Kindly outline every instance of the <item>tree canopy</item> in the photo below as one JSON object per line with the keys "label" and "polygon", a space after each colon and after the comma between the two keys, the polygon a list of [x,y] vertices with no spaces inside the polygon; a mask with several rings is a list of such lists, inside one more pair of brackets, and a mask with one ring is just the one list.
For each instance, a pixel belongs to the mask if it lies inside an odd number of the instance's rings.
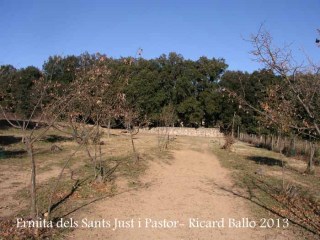
{"label": "tree canopy", "polygon": [[[167,55],[164,54],[155,59],[134,58],[130,57],[117,59],[109,58],[105,55],[84,53],[78,56],[51,56],[43,65],[42,71],[32,66],[21,69],[17,69],[10,65],[4,65],[0,67],[0,102],[9,111],[25,116],[29,115],[34,96],[33,89],[34,82],[42,77],[48,81],[55,82],[60,87],[60,91],[82,79],[81,81],[91,81],[91,78],[100,79],[106,78],[100,85],[88,90],[96,98],[99,89],[99,98],[108,109],[110,119],[114,118],[114,114],[118,113],[119,104],[130,106],[133,111],[137,113],[137,119],[141,122],[147,119],[149,127],[163,125],[163,116],[170,112],[171,119],[175,119],[170,125],[190,127],[208,127],[219,126],[225,131],[231,131],[232,123],[246,132],[260,134],[268,133],[277,131],[277,127],[273,124],[263,115],[256,113],[260,111],[265,112],[270,98],[284,87],[281,83],[281,75],[275,73],[275,71],[264,69],[250,73],[239,71],[227,71],[228,66],[224,59],[201,57],[196,60],[185,59],[181,54],[172,52]],[[314,74],[299,74],[300,78],[305,80],[298,82],[302,86],[310,86],[314,89],[320,86],[309,85],[313,82]],[[303,106],[295,109],[294,114],[300,115],[305,114]],[[239,100],[234,94],[245,99],[246,104]],[[313,94],[314,107],[318,104]],[[276,97],[288,98],[290,96],[277,95]],[[8,98],[11,94],[10,103]],[[246,105],[250,105],[249,109]]]}

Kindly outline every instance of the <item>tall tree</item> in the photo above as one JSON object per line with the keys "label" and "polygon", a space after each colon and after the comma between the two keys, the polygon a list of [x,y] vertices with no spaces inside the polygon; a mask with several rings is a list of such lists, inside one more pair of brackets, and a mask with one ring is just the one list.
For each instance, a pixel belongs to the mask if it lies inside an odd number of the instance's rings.
{"label": "tall tree", "polygon": [[75,56],[73,55],[64,57],[56,55],[54,56],[50,56],[47,61],[43,64],[43,71],[47,78],[53,81],[59,82],[62,83],[69,83],[73,81],[75,79],[76,75],[77,68],[81,67],[80,66],[80,57]]}

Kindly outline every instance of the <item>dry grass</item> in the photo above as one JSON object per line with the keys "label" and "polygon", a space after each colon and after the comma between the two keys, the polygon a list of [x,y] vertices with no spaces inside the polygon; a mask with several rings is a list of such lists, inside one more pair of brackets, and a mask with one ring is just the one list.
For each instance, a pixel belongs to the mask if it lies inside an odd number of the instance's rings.
{"label": "dry grass", "polygon": [[255,147],[243,142],[238,142],[233,145],[233,152],[228,152],[220,149],[217,144],[213,144],[213,150],[224,166],[234,171],[233,175],[238,187],[242,188],[244,193],[240,196],[254,204],[254,211],[258,217],[262,217],[269,213],[275,217],[288,218],[291,222],[292,230],[303,239],[313,239],[320,236],[320,187],[319,182],[320,178],[319,174],[320,168],[316,167],[316,175],[307,175],[303,174],[306,167],[305,162],[286,157],[278,153]]}
{"label": "dry grass", "polygon": [[[107,172],[108,176],[105,182],[100,182],[94,181],[94,168],[87,155],[84,149],[80,149],[71,160],[64,172],[62,180],[53,198],[53,202],[55,206],[52,213],[54,218],[65,217],[85,205],[97,200],[112,196],[127,189],[140,187],[139,177],[146,170],[149,160],[154,159],[166,159],[170,155],[165,151],[159,151],[157,148],[157,136],[146,134],[147,135],[139,134],[134,137],[134,140],[139,157],[138,163],[133,156],[131,143],[129,135],[123,133],[119,130],[111,130],[110,138],[105,134],[103,135],[102,156],[104,170]],[[0,179],[1,187],[0,198],[1,202],[0,206],[2,219],[0,223],[5,225],[17,216],[28,217],[30,175],[29,170],[29,160],[24,148],[23,144],[20,139],[22,133],[15,129],[7,129],[0,132],[0,140],[8,141],[4,136],[11,136],[11,142],[6,142],[1,150],[0,159]],[[70,137],[56,131],[50,130],[45,138],[35,144],[35,156],[37,164],[37,193],[38,211],[40,215],[47,212],[49,196],[55,184],[57,178],[65,162],[79,146]],[[61,150],[55,151],[50,151],[53,144],[58,146]]]}

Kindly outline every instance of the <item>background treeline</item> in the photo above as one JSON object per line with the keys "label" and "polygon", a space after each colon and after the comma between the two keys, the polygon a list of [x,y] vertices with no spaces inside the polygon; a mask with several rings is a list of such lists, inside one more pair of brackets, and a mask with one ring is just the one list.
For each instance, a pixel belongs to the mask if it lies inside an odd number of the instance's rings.
{"label": "background treeline", "polygon": [[[263,124],[263,118],[251,108],[244,107],[223,88],[226,88],[246,97],[247,102],[256,108],[261,110],[261,104],[265,101],[268,88],[276,82],[277,78],[272,71],[264,70],[256,71],[250,74],[246,72],[236,71],[227,71],[228,66],[224,59],[201,57],[197,60],[184,59],[182,55],[175,53],[171,53],[154,59],[132,58],[122,58],[118,59],[106,58],[103,62],[109,73],[108,91],[105,91],[107,101],[112,101],[112,97],[117,98],[119,93],[123,94],[123,97],[139,116],[140,122],[146,122],[149,127],[164,125],[168,123],[165,116],[170,115],[170,125],[190,127],[210,127],[219,126],[224,132],[237,131],[246,132],[250,134],[266,134],[277,130]],[[49,82],[55,82],[60,89],[69,87],[79,77],[79,73],[83,72],[90,68],[91,60],[97,56],[86,53],[79,56],[53,56],[48,58],[41,69],[31,66],[21,69],[17,69],[10,65],[4,65],[0,67],[0,87],[4,93],[0,98],[2,105],[19,115],[28,116],[34,107],[34,101],[31,97],[37,98],[36,94],[32,94],[35,83],[39,78],[44,78]],[[11,100],[15,98],[15,105],[7,101],[9,94]],[[112,124],[119,127],[119,123],[113,119]]]}

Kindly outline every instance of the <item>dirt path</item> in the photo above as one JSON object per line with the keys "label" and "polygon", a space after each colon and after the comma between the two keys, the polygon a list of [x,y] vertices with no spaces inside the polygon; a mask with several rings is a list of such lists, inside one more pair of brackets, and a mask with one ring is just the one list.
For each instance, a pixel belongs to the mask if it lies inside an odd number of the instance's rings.
{"label": "dirt path", "polygon": [[[178,138],[180,149],[173,152],[174,159],[168,163],[157,161],[150,163],[150,168],[142,180],[149,187],[124,193],[91,205],[73,217],[83,226],[80,219],[97,220],[104,219],[111,222],[111,228],[78,228],[69,235],[69,239],[137,239],[236,239],[290,239],[283,233],[270,230],[263,230],[259,228],[229,228],[229,218],[240,220],[247,217],[252,219],[246,200],[239,198],[224,191],[217,186],[232,188],[233,184],[231,180],[229,171],[221,167],[218,160],[209,150],[208,146],[209,140],[205,139],[195,142],[191,142],[191,138]],[[146,226],[146,218],[158,221],[158,227],[161,220],[176,221],[176,228],[153,228],[151,223]],[[196,227],[196,220],[203,221],[210,221],[214,220],[224,222],[224,227],[206,228]],[[112,230],[115,218],[122,220],[127,220],[127,228],[120,228]],[[138,220],[141,220],[141,228],[138,227]],[[166,226],[174,226],[174,222],[170,223]]]}

